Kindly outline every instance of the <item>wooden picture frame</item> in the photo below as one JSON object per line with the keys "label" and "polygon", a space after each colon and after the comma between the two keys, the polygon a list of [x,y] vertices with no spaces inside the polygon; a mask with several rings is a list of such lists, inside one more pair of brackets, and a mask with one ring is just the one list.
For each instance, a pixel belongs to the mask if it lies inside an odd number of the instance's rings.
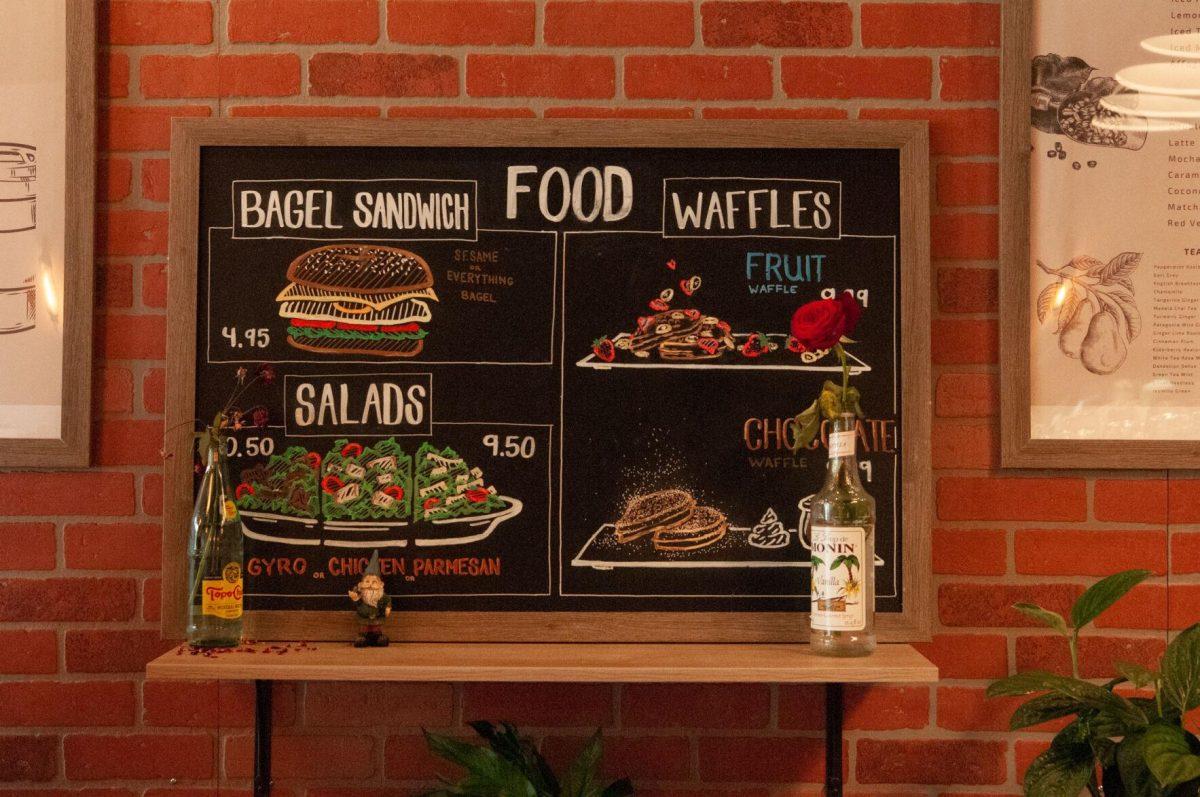
{"label": "wooden picture frame", "polygon": [[[46,468],[87,467],[90,455],[91,393],[93,336],[93,232],[95,208],[95,94],[96,3],[65,0],[65,88],[63,194],[61,286],[57,286],[46,265],[29,288],[30,317],[45,323],[47,310],[61,316],[61,361],[40,366],[60,369],[61,381],[58,436],[18,437],[0,438],[0,468],[42,467]],[[29,104],[42,101],[40,97],[28,97]],[[7,14],[22,14],[18,9],[6,9]],[[45,172],[45,158],[37,167]]]}
{"label": "wooden picture frame", "polygon": [[[1039,0],[1005,0],[1002,9],[1000,169],[1001,207],[1000,234],[1000,305],[1001,465],[1008,468],[1154,469],[1197,467],[1200,463],[1200,439],[1151,439],[1132,435],[1121,439],[1034,436],[1031,326],[1034,306],[1032,277],[1035,269],[1031,255],[1031,195],[1036,189],[1031,176],[1031,62],[1035,55],[1035,20]],[[1101,21],[1095,24],[1113,24],[1110,18],[1099,11],[1088,19]],[[1089,153],[1082,171],[1086,174],[1096,163]],[[1075,368],[1074,361],[1063,358],[1063,368]],[[1042,158],[1042,152],[1032,152],[1034,159]],[[1082,378],[1092,378],[1080,369]]]}
{"label": "wooden picture frame", "polygon": [[[215,147],[492,146],[533,147],[656,147],[667,141],[678,147],[733,148],[779,146],[802,148],[893,149],[899,153],[901,314],[917,333],[902,339],[903,478],[904,535],[902,612],[876,615],[881,642],[928,640],[932,619],[930,520],[932,499],[929,452],[931,391],[928,327],[930,322],[928,132],[925,122],[649,122],[621,123],[574,121],[499,122],[326,120],[320,125],[288,120],[174,120],[172,145],[166,427],[181,428],[194,419],[200,164],[204,150]],[[774,642],[807,640],[807,616],[793,612],[536,612],[419,612],[419,622],[388,624],[390,638],[405,641],[681,642],[685,641]],[[162,609],[163,635],[176,639],[182,635],[185,606],[187,522],[192,508],[193,460],[191,439],[185,434],[174,438],[165,468]],[[254,639],[348,639],[355,631],[352,612],[247,611],[244,633]]]}

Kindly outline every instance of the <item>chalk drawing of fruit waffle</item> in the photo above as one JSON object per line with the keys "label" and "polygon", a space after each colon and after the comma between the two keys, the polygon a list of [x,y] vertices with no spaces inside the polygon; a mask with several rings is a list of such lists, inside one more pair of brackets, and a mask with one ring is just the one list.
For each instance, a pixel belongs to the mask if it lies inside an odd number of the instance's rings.
{"label": "chalk drawing of fruit waffle", "polygon": [[1093,374],[1108,375],[1119,369],[1126,360],[1129,345],[1138,337],[1142,326],[1142,318],[1136,302],[1132,274],[1141,263],[1142,253],[1125,252],[1105,262],[1089,256],[1078,256],[1060,268],[1052,268],[1039,261],[1037,266],[1056,279],[1040,291],[1036,304],[1039,324],[1052,324],[1062,353],[1070,358],[1080,360],[1082,365]]}
{"label": "chalk drawing of fruit waffle", "polygon": [[[697,307],[693,297],[702,285],[702,278],[696,275],[679,279],[678,288],[666,288],[648,304],[649,314],[638,317],[632,330],[593,340],[591,352],[577,362],[577,366],[601,370],[620,368],[741,368],[840,372],[841,367],[830,349],[806,351],[790,336],[783,333],[736,332],[730,323]],[[860,374],[872,369],[854,354],[848,354],[852,374]]]}

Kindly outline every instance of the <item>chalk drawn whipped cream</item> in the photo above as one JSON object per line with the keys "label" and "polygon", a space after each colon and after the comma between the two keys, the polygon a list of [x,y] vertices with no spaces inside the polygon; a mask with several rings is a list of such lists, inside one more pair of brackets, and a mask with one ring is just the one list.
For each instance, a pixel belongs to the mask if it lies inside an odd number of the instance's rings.
{"label": "chalk drawn whipped cream", "polygon": [[747,541],[752,545],[759,548],[772,549],[784,547],[789,543],[791,535],[778,518],[773,508],[768,508],[758,523],[752,529]]}

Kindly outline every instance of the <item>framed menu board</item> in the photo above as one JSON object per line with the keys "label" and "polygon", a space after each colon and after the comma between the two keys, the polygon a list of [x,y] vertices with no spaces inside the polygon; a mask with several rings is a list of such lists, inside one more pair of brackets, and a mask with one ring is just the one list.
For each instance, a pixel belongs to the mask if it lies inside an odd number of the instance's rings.
{"label": "framed menu board", "polygon": [[1003,464],[1016,467],[1185,468],[1200,466],[1200,369],[1197,364],[1200,251],[1200,136],[1195,97],[1200,80],[1194,29],[1200,12],[1177,0],[1091,0],[1084,15],[1074,0],[1017,0],[1004,3],[1002,168],[1002,366]]}
{"label": "framed menu board", "polygon": [[[792,454],[793,416],[839,368],[833,353],[788,350],[789,320],[800,303],[851,289],[865,308],[851,356],[868,415],[859,427],[862,476],[879,505],[876,565],[880,635],[893,641],[921,638],[929,624],[927,131],[923,123],[328,123],[177,121],[173,139],[168,427],[215,414],[239,371],[269,365],[274,378],[247,391],[241,409],[260,408],[258,425],[235,432],[229,447],[244,533],[248,633],[257,639],[349,637],[355,629],[346,594],[375,550],[394,603],[393,638],[430,640],[759,641],[807,638],[807,499],[823,481],[824,444]],[[183,438],[168,461],[164,559],[164,619],[169,632],[179,631],[186,565],[182,545],[195,479],[189,442]],[[672,520],[671,540],[644,533]]]}

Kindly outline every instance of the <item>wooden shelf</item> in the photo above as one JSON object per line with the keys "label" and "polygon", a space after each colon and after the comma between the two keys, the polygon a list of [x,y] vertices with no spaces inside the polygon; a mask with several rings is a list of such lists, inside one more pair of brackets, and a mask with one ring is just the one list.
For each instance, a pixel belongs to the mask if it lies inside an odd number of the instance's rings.
{"label": "wooden shelf", "polygon": [[909,645],[883,644],[870,657],[834,658],[811,655],[806,645],[764,644],[589,644],[399,643],[383,649],[356,649],[344,642],[298,643],[259,643],[234,651],[200,654],[181,646],[147,664],[147,678],[159,680],[335,680],[339,681],[658,682],[761,683],[930,683],[939,679],[936,667]]}

